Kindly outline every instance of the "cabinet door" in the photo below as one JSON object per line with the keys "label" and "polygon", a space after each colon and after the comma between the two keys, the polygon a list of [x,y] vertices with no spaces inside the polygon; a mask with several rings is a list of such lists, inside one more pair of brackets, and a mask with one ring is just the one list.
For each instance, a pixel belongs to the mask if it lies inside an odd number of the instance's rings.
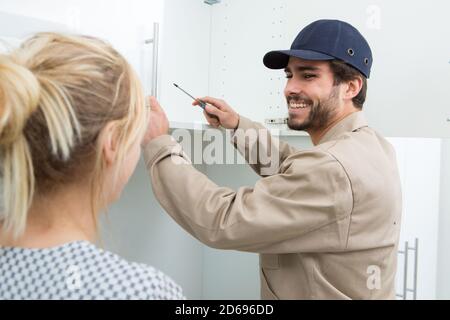
{"label": "cabinet door", "polygon": [[287,0],[275,1],[267,1],[249,0],[244,1],[226,0],[212,7],[210,87],[211,94],[225,100],[241,114],[261,123],[267,118],[285,117],[287,109],[283,93],[285,78],[283,70],[269,70],[263,64],[263,57],[266,52],[272,50],[289,48],[291,40],[290,35],[286,33],[286,28],[288,13]]}
{"label": "cabinet door", "polygon": [[70,32],[98,37],[112,44],[115,49],[122,53],[134,68],[143,81],[145,92],[149,93],[152,85],[149,81],[152,72],[151,65],[153,51],[150,45],[145,45],[145,40],[153,38],[153,28],[154,22],[161,22],[164,8],[164,0],[158,0],[147,1],[141,0],[120,0],[112,1],[100,0],[96,1],[84,0],[69,0],[63,1],[43,0],[39,1],[27,0],[3,1],[0,5],[0,10],[5,16],[16,17],[15,19],[0,19],[0,26],[3,33],[8,32],[9,36],[24,37],[40,31]]}
{"label": "cabinet door", "polygon": [[159,82],[160,92],[160,101],[170,121],[185,124],[199,122],[205,122],[201,108],[191,106],[193,100],[178,89],[172,84],[175,83],[195,97],[207,96],[209,91],[210,39],[211,13],[211,6],[197,0],[165,0],[164,17],[161,31],[160,72]]}
{"label": "cabinet door", "polygon": [[30,35],[37,32],[52,30],[62,32],[64,32],[68,30],[64,24],[58,23],[41,18],[37,18],[16,13],[14,9],[12,12],[4,11],[3,4],[0,4],[0,34],[1,40],[0,45],[3,51],[11,49],[20,45],[21,41]]}
{"label": "cabinet door", "polygon": [[[402,217],[399,250],[405,251],[405,242],[407,241],[410,248],[415,248],[415,239],[418,238],[418,254],[417,265],[415,261],[415,250],[408,250],[408,258],[405,260],[405,253],[398,254],[397,293],[403,295],[405,284],[405,261],[407,264],[406,288],[413,290],[415,270],[417,274],[417,299],[435,299],[438,261],[438,256],[444,252],[438,252],[439,217],[440,212],[441,160],[441,139],[419,138],[390,138],[389,140],[395,148],[402,186]],[[406,299],[412,299],[414,295],[409,290],[406,294]]]}
{"label": "cabinet door", "polygon": [[13,37],[1,36],[0,34],[0,53],[6,53],[12,49],[20,45],[21,40],[17,38]]}

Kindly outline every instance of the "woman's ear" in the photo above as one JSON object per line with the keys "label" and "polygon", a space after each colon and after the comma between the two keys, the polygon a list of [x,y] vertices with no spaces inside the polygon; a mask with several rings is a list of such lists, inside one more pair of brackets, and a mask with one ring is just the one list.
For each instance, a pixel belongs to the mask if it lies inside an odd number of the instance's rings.
{"label": "woman's ear", "polygon": [[116,156],[117,156],[118,146],[117,123],[114,121],[109,121],[106,125],[101,131],[99,137],[100,139],[99,144],[107,166],[108,167],[112,166],[115,162]]}

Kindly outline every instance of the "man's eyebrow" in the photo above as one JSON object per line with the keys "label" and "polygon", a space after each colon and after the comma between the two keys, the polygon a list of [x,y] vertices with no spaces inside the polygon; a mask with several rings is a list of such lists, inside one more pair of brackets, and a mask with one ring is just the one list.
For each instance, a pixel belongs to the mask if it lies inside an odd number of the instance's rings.
{"label": "man's eyebrow", "polygon": [[[305,71],[318,71],[322,70],[318,67],[312,66],[297,66],[296,68],[295,66],[295,70],[302,72]],[[291,68],[287,67],[283,70],[286,72],[291,72]]]}

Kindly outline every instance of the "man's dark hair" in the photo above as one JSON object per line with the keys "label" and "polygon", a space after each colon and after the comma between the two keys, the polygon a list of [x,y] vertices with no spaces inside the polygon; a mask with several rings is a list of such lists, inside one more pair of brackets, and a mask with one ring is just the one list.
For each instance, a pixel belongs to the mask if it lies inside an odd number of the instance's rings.
{"label": "man's dark hair", "polygon": [[344,82],[353,80],[359,77],[361,78],[363,82],[362,87],[360,91],[357,96],[352,99],[354,106],[359,109],[362,109],[366,98],[367,86],[367,80],[365,76],[355,68],[351,66],[340,60],[330,60],[330,67],[334,75],[334,85],[338,85]]}

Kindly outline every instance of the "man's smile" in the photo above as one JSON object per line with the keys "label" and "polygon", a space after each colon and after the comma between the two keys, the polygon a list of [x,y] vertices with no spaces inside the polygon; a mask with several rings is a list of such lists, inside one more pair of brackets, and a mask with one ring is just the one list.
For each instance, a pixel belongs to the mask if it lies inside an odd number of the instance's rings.
{"label": "man's smile", "polygon": [[288,107],[289,105],[289,109],[302,109],[306,108],[310,106],[310,104],[304,101],[290,101]]}

